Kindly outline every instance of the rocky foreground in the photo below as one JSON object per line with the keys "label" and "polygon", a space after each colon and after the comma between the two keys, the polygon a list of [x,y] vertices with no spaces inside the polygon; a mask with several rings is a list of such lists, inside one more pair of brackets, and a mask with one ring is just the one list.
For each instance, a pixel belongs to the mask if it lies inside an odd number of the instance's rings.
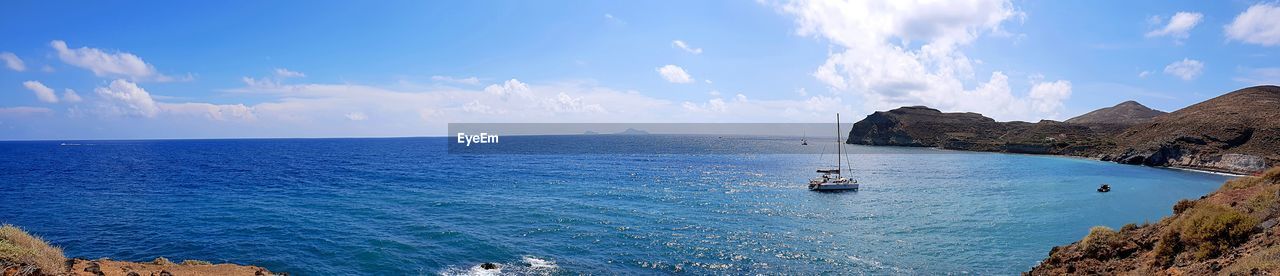
{"label": "rocky foreground", "polygon": [[1142,225],[1128,224],[1117,231],[1103,226],[1094,227],[1081,241],[1051,249],[1048,258],[1024,274],[1036,275],[1280,275],[1280,209],[1280,167],[1275,167],[1257,177],[1242,177],[1227,182],[1217,191],[1196,200],[1183,200],[1173,206],[1174,214],[1155,223]]}
{"label": "rocky foreground", "polygon": [[217,275],[239,275],[252,276],[281,275],[260,267],[234,264],[213,264],[204,261],[190,260],[175,263],[161,257],[149,262],[139,262],[117,261],[107,259],[91,260],[66,258],[60,248],[51,245],[39,238],[31,235],[12,225],[0,226],[0,275],[7,276],[74,275],[81,276],[144,276]]}
{"label": "rocky foreground", "polygon": [[1132,101],[1101,109],[1062,122],[1046,120],[1034,123],[1024,122],[1000,122],[976,113],[947,113],[923,106],[907,107],[877,112],[854,124],[846,141],[853,144],[932,147],[960,150],[1080,156],[1128,164],[1187,168],[1243,174],[1257,173],[1280,162],[1280,86],[1257,86],[1242,89],[1169,113],[1151,109]]}

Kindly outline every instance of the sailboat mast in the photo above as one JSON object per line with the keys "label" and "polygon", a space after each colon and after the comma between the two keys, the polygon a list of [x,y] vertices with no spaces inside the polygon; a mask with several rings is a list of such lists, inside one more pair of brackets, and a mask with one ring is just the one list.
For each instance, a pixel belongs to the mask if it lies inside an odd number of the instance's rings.
{"label": "sailboat mast", "polygon": [[837,123],[836,127],[837,133],[837,176],[841,175],[842,166],[841,161],[842,163],[842,155],[841,148],[842,150],[841,139],[839,114],[837,112]]}

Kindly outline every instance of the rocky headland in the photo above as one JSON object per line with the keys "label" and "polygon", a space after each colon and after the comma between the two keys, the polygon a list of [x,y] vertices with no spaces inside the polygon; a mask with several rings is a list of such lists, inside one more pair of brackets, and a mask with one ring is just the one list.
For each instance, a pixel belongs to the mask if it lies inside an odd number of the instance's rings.
{"label": "rocky headland", "polygon": [[1270,166],[1280,164],[1280,86],[1257,86],[1242,89],[1169,113],[1154,110],[1133,101],[1128,101],[1063,121],[1044,120],[1037,122],[1000,122],[976,113],[948,113],[922,106],[904,107],[892,110],[876,112],[855,123],[849,134],[847,143],[870,145],[931,147],[960,150],[1080,156],[1128,164],[1185,168],[1245,174],[1257,173]]}

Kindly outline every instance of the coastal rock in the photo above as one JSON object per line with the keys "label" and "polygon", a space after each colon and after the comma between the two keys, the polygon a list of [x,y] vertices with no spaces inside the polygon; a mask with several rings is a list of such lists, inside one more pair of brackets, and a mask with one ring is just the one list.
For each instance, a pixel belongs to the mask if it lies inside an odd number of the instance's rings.
{"label": "coastal rock", "polygon": [[1117,147],[1103,155],[1102,159],[1121,163],[1190,168],[1248,174],[1257,172],[1280,163],[1280,118],[1280,86],[1257,86],[1242,89],[1154,118],[1149,122],[1135,125],[1114,136]]}
{"label": "coastal rock", "polygon": [[79,275],[83,276],[94,275],[150,275],[154,276],[175,275],[251,275],[255,276],[262,275],[288,275],[286,274],[277,274],[260,267],[232,264],[182,264],[167,262],[160,264],[154,262],[136,262],[116,261],[104,259],[95,260],[73,259],[71,263],[70,275]]}
{"label": "coastal rock", "polygon": [[849,133],[847,143],[870,145],[933,147],[958,150],[1082,156],[1127,164],[1185,168],[1245,174],[1253,174],[1280,162],[1280,86],[1257,86],[1242,89],[1169,113],[1151,109],[1132,101],[1101,109],[1062,122],[1046,120],[1034,123],[1024,122],[999,122],[976,113],[948,113],[922,106],[912,106],[874,113],[854,124]]}
{"label": "coastal rock", "polygon": [[962,150],[1041,154],[1093,154],[1108,144],[1099,139],[1100,135],[1090,126],[1045,120],[1036,123],[1020,122],[999,122],[976,113],[945,113],[935,109],[914,105],[883,112],[875,112],[852,126],[847,142],[854,144],[928,147]]}

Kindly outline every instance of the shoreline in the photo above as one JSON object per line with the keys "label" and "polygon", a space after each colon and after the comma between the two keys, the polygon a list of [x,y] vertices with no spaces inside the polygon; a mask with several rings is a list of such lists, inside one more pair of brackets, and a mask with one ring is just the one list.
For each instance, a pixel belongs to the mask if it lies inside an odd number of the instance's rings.
{"label": "shoreline", "polygon": [[1142,164],[1127,164],[1119,162],[1101,160],[1100,158],[1086,156],[1061,154],[1041,153],[1026,153],[1014,152],[992,151],[954,149],[932,146],[883,145],[875,145],[851,143],[845,143],[848,145],[854,145],[872,147],[887,147],[910,148],[922,148],[946,151],[984,153],[1040,156],[1066,158],[1081,159],[1121,165],[1136,166],[1187,171],[1235,177],[1253,176],[1250,174],[1242,174],[1235,172],[1221,170],[1216,170],[1205,168],[1196,168],[1177,166],[1153,166]]}

